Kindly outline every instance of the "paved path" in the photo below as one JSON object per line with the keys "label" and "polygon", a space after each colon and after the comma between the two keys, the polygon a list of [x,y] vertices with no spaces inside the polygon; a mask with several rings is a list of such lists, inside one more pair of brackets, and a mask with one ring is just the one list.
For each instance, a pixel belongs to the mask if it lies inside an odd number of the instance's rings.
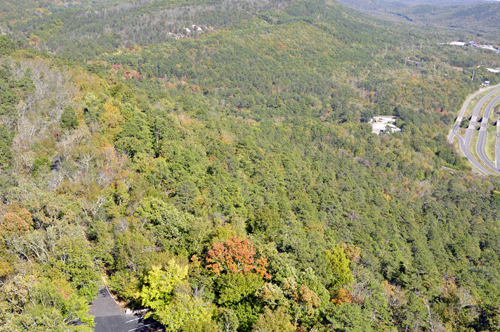
{"label": "paved path", "polygon": [[106,288],[103,288],[99,291],[97,299],[92,302],[90,307],[89,314],[95,316],[95,321],[96,325],[94,329],[95,332],[143,332],[162,331],[154,329],[160,326],[158,323],[150,319],[146,320],[143,320],[143,315],[126,314],[124,309],[119,306],[110,296]]}

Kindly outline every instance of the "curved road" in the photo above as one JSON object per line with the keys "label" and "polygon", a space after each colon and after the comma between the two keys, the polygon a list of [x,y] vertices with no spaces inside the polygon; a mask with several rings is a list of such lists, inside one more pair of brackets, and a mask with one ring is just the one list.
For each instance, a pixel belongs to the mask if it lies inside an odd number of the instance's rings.
{"label": "curved road", "polygon": [[460,125],[467,108],[469,103],[471,102],[473,98],[486,91],[496,88],[500,88],[500,84],[486,88],[481,89],[476,92],[468,97],[468,98],[464,103],[458,116],[456,120],[455,126],[451,129],[448,137],[448,141],[451,143],[454,136],[458,134],[454,130],[456,126],[457,130]]}
{"label": "curved road", "polygon": [[500,115],[497,120],[497,134],[496,149],[495,156],[497,169],[500,169]]}
{"label": "curved road", "polygon": [[[498,170],[497,166],[492,163],[490,159],[486,156],[485,150],[487,134],[487,129],[489,122],[489,118],[492,111],[494,107],[500,100],[500,96],[495,97],[487,106],[484,112],[479,131],[477,143],[476,148],[477,153],[481,160],[495,173],[500,175],[500,171]],[[496,155],[496,159],[498,159],[498,155]]]}
{"label": "curved road", "polygon": [[[492,171],[484,167],[480,162],[475,159],[470,150],[472,139],[474,135],[477,122],[477,120],[485,103],[496,94],[500,92],[500,84],[484,89],[480,90],[468,98],[462,107],[460,114],[457,118],[456,123],[452,128],[448,137],[449,142],[452,143],[453,138],[456,136],[459,140],[459,148],[462,153],[469,161],[473,167],[483,174],[488,175],[493,174]],[[469,125],[464,137],[460,136],[457,131],[467,108],[472,99],[481,93],[489,90],[493,90],[481,99],[474,108]],[[485,144],[487,122],[485,120],[484,139]],[[492,168],[500,175],[496,167]],[[479,150],[484,151],[484,145]],[[483,160],[488,166],[489,166],[487,162]]]}

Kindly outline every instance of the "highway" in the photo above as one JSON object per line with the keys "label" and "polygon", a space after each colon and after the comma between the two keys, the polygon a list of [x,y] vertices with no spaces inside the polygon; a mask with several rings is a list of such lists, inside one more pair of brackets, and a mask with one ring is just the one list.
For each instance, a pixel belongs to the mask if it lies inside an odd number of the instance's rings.
{"label": "highway", "polygon": [[[499,171],[497,166],[492,163],[490,159],[486,156],[485,150],[487,135],[487,128],[489,124],[489,118],[492,111],[494,107],[500,100],[500,96],[497,96],[486,106],[481,123],[479,131],[477,143],[476,147],[476,151],[481,160],[495,173],[500,175],[500,171]],[[497,154],[495,159],[498,159]],[[498,149],[498,145],[496,149]]]}
{"label": "highway", "polygon": [[[469,97],[464,104],[454,126],[452,128],[448,137],[449,143],[452,143],[454,136],[458,137],[459,141],[459,148],[462,153],[469,161],[472,167],[476,169],[480,173],[487,175],[495,174],[493,172],[500,174],[498,170],[494,165],[491,170],[490,170],[483,166],[479,161],[475,159],[470,150],[472,140],[476,129],[477,120],[485,103],[496,94],[500,93],[500,85],[496,85],[485,89],[480,90]],[[464,136],[461,136],[457,133],[464,115],[470,102],[479,94],[491,90],[487,95],[480,99],[476,106],[474,108],[469,125]],[[484,147],[486,140],[486,129],[483,129],[484,133],[482,138],[483,140],[482,145],[476,146],[476,151],[482,150],[485,158]],[[487,157],[485,162],[481,156],[482,155],[478,153],[482,161],[491,168],[487,161]],[[487,128],[487,121],[484,122],[485,128]],[[494,104],[490,107],[493,108]],[[479,138],[478,143],[479,145]]]}
{"label": "highway", "polygon": [[453,129],[456,127],[458,129],[469,104],[472,100],[474,98],[480,94],[486,91],[497,88],[500,88],[500,84],[498,85],[497,85],[485,88],[479,90],[475,93],[468,97],[468,98],[464,103],[458,116],[456,120],[455,126],[451,129],[448,137],[448,141],[451,143],[454,136],[457,135],[455,130]]}
{"label": "highway", "polygon": [[500,115],[497,120],[497,134],[496,149],[495,153],[496,167],[498,169],[500,169]]}

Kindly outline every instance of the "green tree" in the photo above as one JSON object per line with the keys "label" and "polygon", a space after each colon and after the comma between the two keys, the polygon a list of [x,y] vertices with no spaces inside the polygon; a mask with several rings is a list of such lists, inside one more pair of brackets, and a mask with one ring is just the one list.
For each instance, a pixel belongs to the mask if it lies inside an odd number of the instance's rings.
{"label": "green tree", "polygon": [[13,136],[11,132],[10,132],[5,124],[0,124],[0,167],[4,167],[7,166],[10,162],[13,156],[12,154],[11,147]]}
{"label": "green tree", "polygon": [[9,36],[0,34],[0,55],[2,55],[6,56],[12,54],[17,48],[16,44],[15,44]]}
{"label": "green tree", "polygon": [[200,227],[206,229],[206,222],[187,213],[181,212],[174,207],[160,199],[155,197],[148,197],[143,200],[141,205],[136,211],[136,215],[152,225],[158,240],[159,245],[166,249],[171,250],[177,253],[192,254],[195,248],[199,246],[201,241],[198,231]]}
{"label": "green tree", "polygon": [[78,126],[78,122],[74,108],[70,105],[69,105],[65,107],[61,116],[60,124],[62,129],[74,129]]}
{"label": "green tree", "polygon": [[343,286],[351,284],[354,280],[350,267],[351,261],[347,256],[343,248],[337,245],[331,251],[326,253],[327,258],[331,265],[331,281],[330,290],[332,294],[332,298],[336,296],[338,292]]}
{"label": "green tree", "polygon": [[[76,332],[91,332],[94,325],[93,317],[88,314],[89,306],[87,300],[83,297],[79,296],[75,293],[68,295],[60,288],[58,289],[50,280],[43,278],[39,284],[26,285],[29,290],[29,299],[26,306],[20,315],[16,312],[9,314],[4,318],[6,324],[0,327],[0,331],[30,331],[41,332],[47,330],[61,332],[67,331]],[[82,325],[74,325],[79,322],[85,323]]]}
{"label": "green tree", "polygon": [[366,332],[370,332],[374,330],[371,324],[371,320],[367,312],[358,305],[354,304],[345,303],[341,305],[334,305],[333,303],[329,303],[325,310],[325,317],[331,330],[337,332],[357,332],[361,331]]}
{"label": "green tree", "polygon": [[292,332],[296,330],[290,321],[291,317],[288,315],[283,307],[279,307],[274,311],[267,307],[264,309],[264,313],[260,314],[258,319],[252,330],[254,332]]}

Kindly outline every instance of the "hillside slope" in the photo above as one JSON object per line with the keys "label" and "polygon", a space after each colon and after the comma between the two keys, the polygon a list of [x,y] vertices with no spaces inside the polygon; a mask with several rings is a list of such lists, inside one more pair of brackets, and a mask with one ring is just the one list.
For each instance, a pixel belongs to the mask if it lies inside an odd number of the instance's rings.
{"label": "hillside slope", "polygon": [[[404,25],[374,19],[332,1],[187,1],[161,0],[113,4],[84,2],[63,8],[34,18],[28,15],[9,25],[12,38],[0,37],[0,331],[90,331],[94,320],[88,314],[88,302],[95,297],[103,273],[112,292],[131,308],[145,309],[169,331],[489,331],[497,329],[500,318],[500,179],[473,174],[465,161],[445,139],[462,101],[486,79],[496,84],[499,78],[478,65],[500,65],[493,54],[435,44],[443,34],[406,29]],[[396,116],[401,132],[375,135],[367,121],[379,114]],[[28,14],[41,5],[29,3]]]}

